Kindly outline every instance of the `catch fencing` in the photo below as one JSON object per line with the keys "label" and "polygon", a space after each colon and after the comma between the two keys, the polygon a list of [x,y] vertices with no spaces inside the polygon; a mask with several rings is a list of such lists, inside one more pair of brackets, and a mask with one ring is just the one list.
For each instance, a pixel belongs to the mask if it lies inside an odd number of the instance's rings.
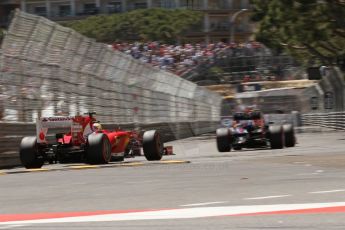
{"label": "catch fencing", "polygon": [[154,128],[161,129],[167,140],[176,139],[207,132],[214,131],[220,119],[221,96],[175,75],[134,59],[120,52],[111,50],[106,44],[99,43],[79,34],[73,30],[57,24],[45,18],[25,13],[17,10],[2,44],[2,51],[0,55],[0,123],[1,129],[0,138],[1,144],[0,153],[17,150],[21,135],[35,134],[34,123],[38,117],[44,116],[67,115],[75,115],[93,111],[97,111],[97,118],[109,128],[118,127],[124,127],[141,129]]}
{"label": "catch fencing", "polygon": [[214,121],[219,120],[221,97],[173,74],[155,68],[145,63],[141,63],[122,53],[109,49],[106,44],[98,43],[91,39],[83,36],[68,28],[63,27],[45,18],[17,11],[2,45],[1,80],[4,109],[3,121],[14,121],[31,122],[40,116],[49,116],[63,114],[74,115],[96,110],[101,121],[121,124],[135,122],[145,123],[168,122]]}

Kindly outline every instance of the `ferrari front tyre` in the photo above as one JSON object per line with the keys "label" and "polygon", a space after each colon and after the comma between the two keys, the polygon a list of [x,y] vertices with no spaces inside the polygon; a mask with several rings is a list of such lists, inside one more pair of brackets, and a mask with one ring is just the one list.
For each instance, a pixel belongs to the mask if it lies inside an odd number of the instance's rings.
{"label": "ferrari front tyre", "polygon": [[270,126],[269,129],[269,136],[270,144],[272,149],[280,149],[284,148],[284,134],[283,127],[281,126]]}
{"label": "ferrari front tyre", "polygon": [[227,128],[219,128],[216,130],[216,134],[217,146],[219,152],[227,152],[231,151],[231,134],[229,129]]}
{"label": "ferrari front tyre", "polygon": [[102,133],[93,133],[88,136],[88,145],[86,150],[86,154],[88,163],[93,164],[105,164],[109,162],[111,158],[111,144],[107,135]]}
{"label": "ferrari front tyre", "polygon": [[164,147],[162,142],[161,144],[161,139],[159,133],[155,130],[149,130],[151,131],[146,131],[143,136],[143,149],[145,158],[149,161],[152,161],[161,160],[161,159],[163,155]]}
{"label": "ferrari front tyre", "polygon": [[44,163],[44,160],[43,156],[40,156],[37,142],[37,138],[33,136],[29,136],[31,137],[24,137],[21,142],[20,145],[20,150],[19,152],[20,156],[20,160],[23,166],[28,169],[39,168],[41,168]]}
{"label": "ferrari front tyre", "polygon": [[295,145],[295,138],[294,129],[292,125],[293,124],[287,124],[283,125],[283,128],[285,140],[285,146],[288,147],[294,147]]}

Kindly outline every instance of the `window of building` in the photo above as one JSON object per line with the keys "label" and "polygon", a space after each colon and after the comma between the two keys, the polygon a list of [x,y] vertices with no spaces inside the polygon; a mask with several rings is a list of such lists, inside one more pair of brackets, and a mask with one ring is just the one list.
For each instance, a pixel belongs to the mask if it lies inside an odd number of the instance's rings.
{"label": "window of building", "polygon": [[160,0],[160,6],[164,8],[174,8],[175,6],[175,1],[173,0]]}
{"label": "window of building", "polygon": [[235,9],[241,9],[242,7],[242,0],[234,0],[233,3],[232,8]]}
{"label": "window of building", "polygon": [[188,9],[202,9],[203,7],[203,1],[201,0],[181,0],[180,2],[180,6]]}
{"label": "window of building", "polygon": [[137,2],[139,3],[134,3],[134,9],[143,9],[147,8],[147,3],[145,2]]}
{"label": "window of building", "polygon": [[60,17],[69,16],[71,15],[71,6],[69,5],[60,5],[59,8],[59,15]]}
{"label": "window of building", "polygon": [[34,12],[36,15],[43,16],[47,16],[47,10],[45,6],[38,6],[34,8]]}
{"label": "window of building", "polygon": [[108,12],[109,13],[117,13],[122,11],[122,6],[121,2],[110,2],[110,4],[109,2],[107,6]]}
{"label": "window of building", "polygon": [[87,3],[85,4],[84,5],[84,14],[97,14],[98,12],[98,10],[95,3]]}
{"label": "window of building", "polygon": [[226,16],[219,16],[217,17],[210,17],[210,31],[230,31],[230,25],[229,18]]}

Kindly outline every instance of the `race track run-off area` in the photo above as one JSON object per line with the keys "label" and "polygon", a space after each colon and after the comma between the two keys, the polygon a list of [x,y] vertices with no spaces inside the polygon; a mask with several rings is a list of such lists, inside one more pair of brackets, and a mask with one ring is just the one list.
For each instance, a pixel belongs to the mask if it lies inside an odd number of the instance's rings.
{"label": "race track run-off area", "polygon": [[140,157],[97,167],[88,167],[84,165],[44,165],[42,170],[30,171],[20,168],[1,170],[0,207],[0,229],[343,229],[345,225],[345,155],[344,151],[345,139],[342,132],[326,132],[297,134],[298,143],[296,147],[279,150],[263,149],[247,149],[225,153],[219,153],[216,148],[214,133],[172,142],[175,155],[165,156],[163,162],[147,162],[144,157]]}

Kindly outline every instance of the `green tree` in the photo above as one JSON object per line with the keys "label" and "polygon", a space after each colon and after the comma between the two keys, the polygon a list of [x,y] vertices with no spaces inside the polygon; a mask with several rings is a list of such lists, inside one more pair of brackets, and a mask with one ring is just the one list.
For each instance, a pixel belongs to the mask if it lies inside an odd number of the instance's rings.
{"label": "green tree", "polygon": [[332,65],[344,59],[345,55],[345,0],[330,0],[326,1],[314,0],[250,0],[254,8],[254,12],[251,19],[258,22],[258,30],[256,34],[256,39],[269,47],[274,49],[279,52],[285,50],[302,61],[310,63],[311,59],[316,64]]}
{"label": "green tree", "polygon": [[102,42],[125,41],[131,40],[134,41],[139,41],[154,40],[169,43],[175,43],[184,31],[201,22],[202,18],[202,13],[194,11],[179,9],[171,10],[159,8],[155,8],[151,9],[142,9],[120,14],[115,14],[107,16],[103,15],[90,17],[84,20],[64,24],[89,37],[95,38],[98,41]]}

